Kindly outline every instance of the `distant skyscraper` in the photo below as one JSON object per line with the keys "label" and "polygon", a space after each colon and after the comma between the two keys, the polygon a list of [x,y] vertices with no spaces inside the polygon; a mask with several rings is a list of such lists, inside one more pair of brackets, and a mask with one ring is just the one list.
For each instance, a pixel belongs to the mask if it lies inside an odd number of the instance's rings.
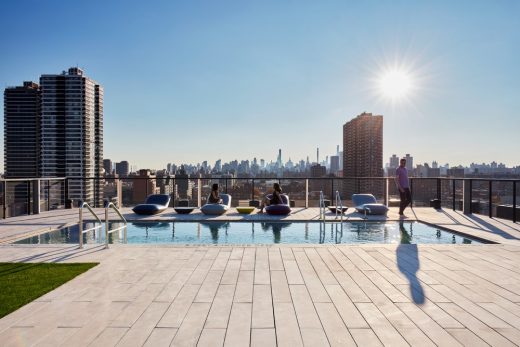
{"label": "distant skyscraper", "polygon": [[[369,113],[363,113],[343,125],[343,147],[344,151],[343,156],[343,177],[381,177],[383,174],[383,116]],[[377,194],[381,193],[379,185],[375,186],[375,182],[367,181],[361,181],[359,185],[359,193],[370,193]],[[356,182],[351,182],[345,186],[346,190],[344,195],[349,196],[357,191]]]}
{"label": "distant skyscraper", "polygon": [[4,92],[4,174],[6,178],[35,178],[40,176],[40,106],[40,90],[38,84],[31,82],[24,82],[22,86],[6,88]]}
{"label": "distant skyscraper", "polygon": [[222,170],[222,163],[221,159],[218,159],[215,163],[214,170],[217,172],[221,172]]}
{"label": "distant skyscraper", "polygon": [[277,159],[277,165],[280,169],[283,166],[282,161],[282,151],[280,148],[279,151]]}
{"label": "distant skyscraper", "polygon": [[390,157],[389,162],[389,168],[393,168],[396,169],[399,165],[399,161],[400,161],[399,157],[394,154]]}
{"label": "distant skyscraper", "polygon": [[395,176],[396,170],[399,165],[400,159],[396,154],[393,154],[389,159],[388,170],[387,175],[390,176]]}
{"label": "distant skyscraper", "polygon": [[406,159],[406,167],[410,174],[413,172],[414,165],[413,164],[413,157],[409,155],[411,154],[406,154],[404,158]]}
{"label": "distant skyscraper", "polygon": [[113,171],[112,161],[109,159],[104,159],[103,162],[103,167],[106,175],[111,175]]}
{"label": "distant skyscraper", "polygon": [[115,164],[115,168],[116,174],[120,177],[126,177],[129,175],[130,171],[130,167],[128,161],[122,161],[120,162]]}
{"label": "distant skyscraper", "polygon": [[319,164],[317,164],[311,166],[311,177],[316,178],[322,177],[326,176],[326,167]]}
{"label": "distant skyscraper", "polygon": [[339,156],[331,156],[330,159],[330,173],[335,174],[339,171],[340,168],[339,163]]}
{"label": "distant skyscraper", "polygon": [[41,173],[43,177],[69,177],[69,198],[92,202],[95,196],[99,203],[103,199],[100,181],[78,179],[82,177],[100,177],[103,166],[103,88],[97,83],[84,75],[82,70],[78,68],[70,68],[66,73],[51,75],[44,75],[40,76],[41,96]]}

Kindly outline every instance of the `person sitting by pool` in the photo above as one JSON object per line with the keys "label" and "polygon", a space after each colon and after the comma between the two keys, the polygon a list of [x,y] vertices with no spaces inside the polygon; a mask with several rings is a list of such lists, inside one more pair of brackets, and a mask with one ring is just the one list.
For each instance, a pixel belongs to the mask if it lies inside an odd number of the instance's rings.
{"label": "person sitting by pool", "polygon": [[262,202],[260,206],[260,210],[259,213],[263,213],[263,210],[265,206],[281,204],[283,203],[283,201],[281,197],[282,193],[282,190],[279,184],[280,183],[274,183],[273,188],[273,192],[270,199],[266,196]]}
{"label": "person sitting by pool", "polygon": [[222,200],[219,195],[219,185],[216,183],[212,185],[212,190],[210,194],[207,199],[208,203],[213,204],[221,204],[222,202]]}

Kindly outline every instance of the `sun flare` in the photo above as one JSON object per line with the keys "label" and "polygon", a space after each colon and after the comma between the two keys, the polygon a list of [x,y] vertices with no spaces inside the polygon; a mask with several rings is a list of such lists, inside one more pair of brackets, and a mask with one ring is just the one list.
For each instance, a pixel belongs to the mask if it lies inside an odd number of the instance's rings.
{"label": "sun flare", "polygon": [[379,87],[380,91],[384,97],[394,100],[398,100],[407,97],[411,91],[413,87],[412,78],[408,72],[404,70],[400,69],[391,69],[383,73],[379,80]]}

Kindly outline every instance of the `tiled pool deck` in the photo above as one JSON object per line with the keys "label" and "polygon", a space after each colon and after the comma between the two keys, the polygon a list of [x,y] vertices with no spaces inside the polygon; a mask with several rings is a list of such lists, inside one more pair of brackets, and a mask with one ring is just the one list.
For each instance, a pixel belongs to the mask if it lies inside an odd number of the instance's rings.
{"label": "tiled pool deck", "polygon": [[[106,250],[96,246],[87,246],[82,251],[71,245],[28,246],[24,245],[0,245],[0,261],[63,261],[67,262],[98,261],[100,265],[0,320],[0,346],[142,346],[249,346],[368,346],[391,345],[439,346],[478,345],[511,346],[520,345],[520,224],[476,215],[467,216],[450,210],[438,211],[427,208],[417,208],[408,213],[410,221],[415,219],[500,243],[484,245],[357,245],[183,246],[163,245],[159,246],[115,245]],[[0,236],[5,240],[42,229],[77,221],[77,210],[47,212],[38,216],[8,219],[0,223]],[[316,220],[318,209],[296,210],[287,220]],[[178,217],[169,210],[160,220]],[[396,210],[391,210],[389,220],[397,220]],[[270,217],[253,215],[246,218],[262,220]],[[232,213],[222,218],[233,219],[242,216]],[[353,220],[362,216],[350,213],[347,218]],[[197,219],[196,214],[181,218]]]}

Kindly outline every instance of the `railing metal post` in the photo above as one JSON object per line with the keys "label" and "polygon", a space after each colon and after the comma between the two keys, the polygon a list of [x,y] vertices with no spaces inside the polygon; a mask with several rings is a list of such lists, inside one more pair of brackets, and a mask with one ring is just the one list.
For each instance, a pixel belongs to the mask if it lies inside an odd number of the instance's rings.
{"label": "railing metal post", "polygon": [[201,202],[201,189],[202,187],[201,180],[202,179],[198,178],[197,183],[197,205],[200,209],[201,205],[202,207]]}
{"label": "railing metal post", "polygon": [[384,202],[385,206],[388,206],[389,202],[389,178],[387,177],[385,178],[384,193]]}
{"label": "railing metal post", "polygon": [[359,194],[361,193],[360,188],[360,180],[358,177],[357,182],[357,193]]}
{"label": "railing metal post", "polygon": [[225,194],[228,194],[228,178],[225,178]]}
{"label": "railing metal post", "polygon": [[334,182],[332,177],[331,180],[331,193],[330,197],[331,203],[331,205],[334,198],[334,191],[333,186],[334,188]]}
{"label": "railing metal post", "polygon": [[50,180],[47,180],[47,211],[50,211]]}
{"label": "railing metal post", "polygon": [[64,194],[65,202],[66,204],[68,199],[69,201],[69,180],[67,177],[65,180],[64,189]]}
{"label": "railing metal post", "polygon": [[145,200],[148,196],[148,178],[145,178]]}
{"label": "railing metal post", "polygon": [[469,213],[472,214],[473,212],[472,195],[473,183],[472,185],[473,181],[471,178],[469,181]]}
{"label": "railing metal post", "polygon": [[516,181],[513,181],[513,223],[515,223],[517,222],[516,209],[517,200],[517,196],[516,187],[517,189]]}
{"label": "railing metal post", "polygon": [[40,179],[36,179],[31,182],[33,192],[32,193],[32,200],[33,198],[32,204],[32,208],[33,214],[39,214],[40,212],[40,197],[41,199],[40,192]]}
{"label": "railing metal post", "polygon": [[7,181],[3,181],[3,219],[6,219],[7,209]]}
{"label": "railing metal post", "polygon": [[30,184],[30,180],[28,180],[26,181],[27,187],[27,196],[26,200],[27,206],[27,215],[30,215],[31,209],[30,203],[31,199],[30,193],[31,194]]}
{"label": "railing metal post", "polygon": [[305,179],[305,208],[307,209],[309,206],[309,180],[307,179]]}
{"label": "railing metal post", "polygon": [[254,183],[254,179],[252,179],[252,186],[251,195],[252,193],[251,197],[251,201],[254,201],[255,200],[254,187],[255,187]]}
{"label": "railing metal post", "polygon": [[489,218],[491,218],[493,217],[492,210],[492,180],[489,180],[489,188],[488,205],[488,212]]}
{"label": "railing metal post", "polygon": [[122,184],[121,179],[118,178],[116,182],[116,190],[117,198],[118,208],[122,208]]}
{"label": "railing metal post", "polygon": [[413,186],[414,180],[412,177],[410,180],[410,188],[411,192],[410,197],[411,197],[410,202],[410,207],[413,207],[413,200],[414,190]]}
{"label": "railing metal post", "polygon": [[105,208],[105,248],[108,249],[109,247],[108,239],[109,235],[109,211],[108,213],[109,207],[109,202]]}
{"label": "railing metal post", "polygon": [[437,178],[437,199],[440,200],[441,200],[441,182],[440,178]]}
{"label": "railing metal post", "polygon": [[84,206],[80,205],[79,210],[79,248],[82,249],[83,247],[83,207]]}
{"label": "railing metal post", "polygon": [[456,180],[454,179],[452,179],[452,208],[454,212],[456,209]]}

